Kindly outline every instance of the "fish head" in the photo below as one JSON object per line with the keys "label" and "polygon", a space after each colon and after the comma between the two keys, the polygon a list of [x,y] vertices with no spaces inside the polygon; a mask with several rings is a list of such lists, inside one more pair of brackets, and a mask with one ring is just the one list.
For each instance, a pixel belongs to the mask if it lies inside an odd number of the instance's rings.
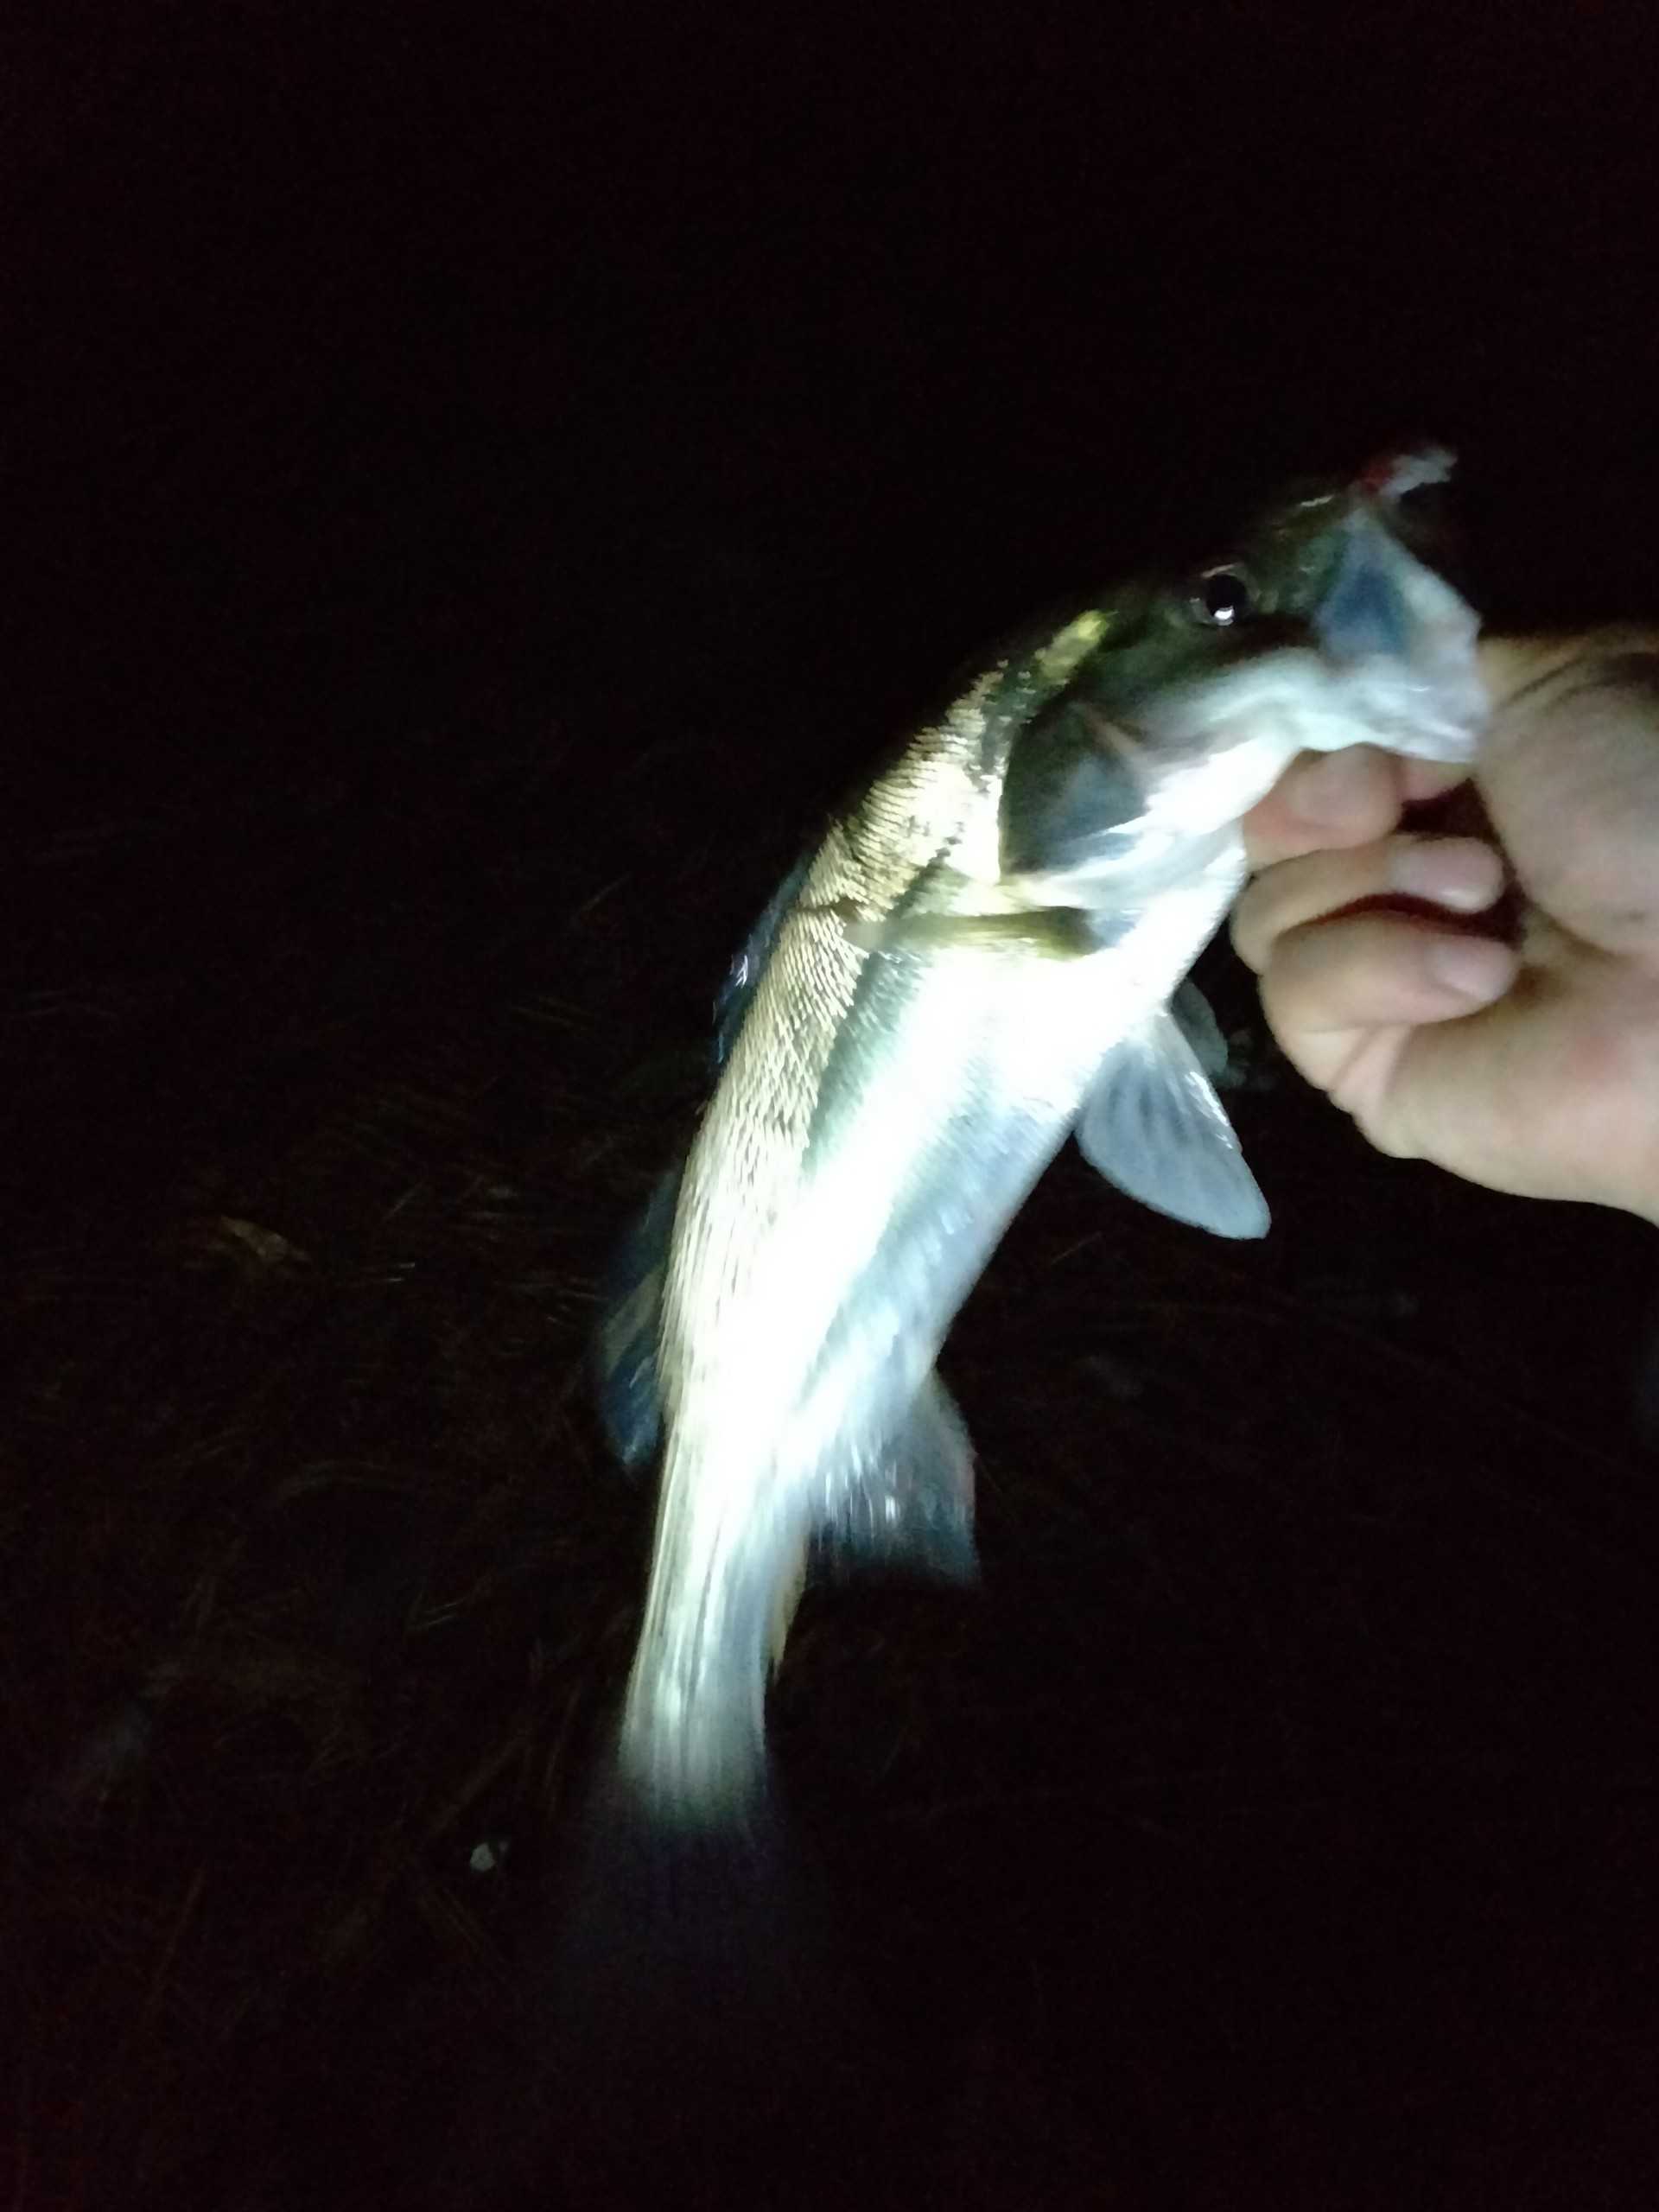
{"label": "fish head", "polygon": [[1089,905],[1118,899],[1127,881],[1147,890],[1236,843],[1236,824],[1299,753],[1365,743],[1437,762],[1471,761],[1488,706],[1475,658],[1478,617],[1417,550],[1403,502],[1449,472],[1449,455],[1425,450],[1386,457],[1349,483],[1302,487],[1262,514],[1230,555],[1181,580],[1136,587],[1065,626],[1043,645],[1051,680],[1046,702],[1012,736],[1004,772],[1001,810],[1001,868],[1040,899]]}

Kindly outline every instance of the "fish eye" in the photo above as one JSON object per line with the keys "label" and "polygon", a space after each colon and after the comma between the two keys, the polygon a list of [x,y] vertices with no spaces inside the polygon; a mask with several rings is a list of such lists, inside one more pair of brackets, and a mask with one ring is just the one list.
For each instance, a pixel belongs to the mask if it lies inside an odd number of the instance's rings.
{"label": "fish eye", "polygon": [[1194,615],[1211,627],[1226,628],[1249,619],[1255,611],[1255,592],[1249,580],[1236,565],[1224,563],[1201,571],[1190,588],[1189,602]]}

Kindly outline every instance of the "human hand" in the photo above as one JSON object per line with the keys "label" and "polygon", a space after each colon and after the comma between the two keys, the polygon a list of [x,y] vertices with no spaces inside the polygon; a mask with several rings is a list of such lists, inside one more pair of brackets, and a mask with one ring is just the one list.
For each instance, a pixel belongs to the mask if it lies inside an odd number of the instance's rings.
{"label": "human hand", "polygon": [[[1404,807],[1448,790],[1453,772],[1363,748],[1302,759],[1244,821],[1254,876],[1233,912],[1233,942],[1259,976],[1268,1023],[1291,1061],[1389,1155],[1425,1158],[1495,1190],[1613,1205],[1659,1222],[1659,631],[1622,628],[1568,639],[1485,639],[1480,655],[1494,712],[1473,776],[1485,814],[1474,837],[1400,829]],[[1492,911],[1507,887],[1520,895],[1520,928],[1502,927]]]}

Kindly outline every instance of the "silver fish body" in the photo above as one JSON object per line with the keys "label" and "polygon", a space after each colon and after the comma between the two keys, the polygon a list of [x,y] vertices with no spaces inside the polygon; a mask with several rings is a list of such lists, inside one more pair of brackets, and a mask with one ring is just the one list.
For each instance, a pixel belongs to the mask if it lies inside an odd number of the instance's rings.
{"label": "silver fish body", "polygon": [[731,1049],[679,1181],[659,1287],[611,1338],[611,1365],[647,1374],[664,1440],[655,1557],[619,1741],[621,1779],[653,1820],[695,1829],[742,1824],[765,1797],[765,1689],[815,1540],[962,1573],[971,1570],[971,1453],[962,1421],[932,1370],[947,1328],[1034,1182],[1070,1132],[1103,1174],[1154,1206],[1229,1236],[1262,1234],[1268,1213],[1205,1069],[1199,1003],[1182,1025],[1182,979],[1229,907],[1245,871],[1238,821],[1299,751],[1370,742],[1445,761],[1471,758],[1484,713],[1471,610],[1403,542],[1397,503],[1435,461],[1410,455],[1358,481],[1288,499],[1248,536],[1236,559],[1187,584],[1135,586],[1014,645],[861,792],[785,890],[745,957]]}

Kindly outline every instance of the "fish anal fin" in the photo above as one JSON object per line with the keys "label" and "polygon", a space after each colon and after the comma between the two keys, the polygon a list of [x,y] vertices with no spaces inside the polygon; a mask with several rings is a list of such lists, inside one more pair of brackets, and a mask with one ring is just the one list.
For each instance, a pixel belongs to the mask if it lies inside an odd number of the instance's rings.
{"label": "fish anal fin", "polygon": [[977,1578],[977,1561],[973,1536],[973,1451],[963,1417],[938,1376],[930,1374],[916,1393],[903,1423],[837,1489],[829,1503],[825,1533],[831,1556],[837,1565],[895,1568],[949,1581],[969,1582]]}

